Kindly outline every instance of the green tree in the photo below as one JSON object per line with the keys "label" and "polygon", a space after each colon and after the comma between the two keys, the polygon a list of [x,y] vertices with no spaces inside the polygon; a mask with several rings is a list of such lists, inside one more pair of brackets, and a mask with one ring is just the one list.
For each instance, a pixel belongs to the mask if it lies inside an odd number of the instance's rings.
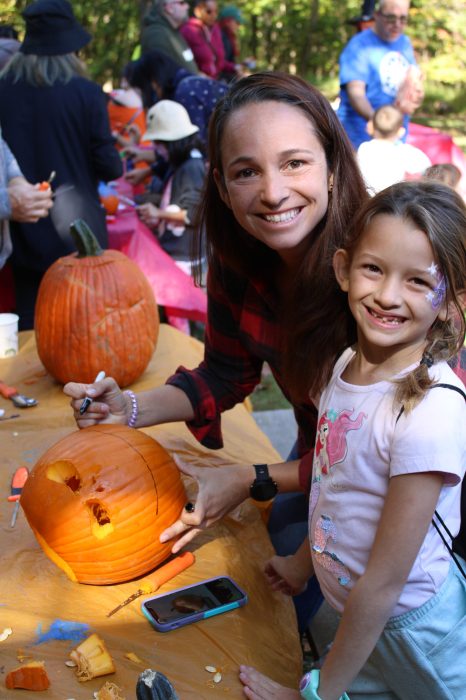
{"label": "green tree", "polygon": [[[332,78],[337,86],[339,53],[355,31],[348,19],[359,14],[362,3],[358,0],[336,3],[331,0],[237,0],[247,21],[242,30],[242,49],[244,55],[255,55],[260,69],[279,69],[294,72],[318,83]],[[410,13],[410,21],[407,30],[412,40],[428,81],[442,86],[454,86],[458,92],[464,91],[466,83],[466,17],[463,0],[438,0],[434,5],[418,0],[413,0]],[[73,5],[77,17],[93,36],[93,40],[83,51],[91,76],[102,84],[108,80],[118,81],[122,68],[131,58],[132,53],[139,41],[140,21],[151,0],[123,0],[117,5],[109,0],[83,0]],[[27,4],[28,0],[0,0],[1,21],[13,23],[22,35],[24,27],[21,12]]]}

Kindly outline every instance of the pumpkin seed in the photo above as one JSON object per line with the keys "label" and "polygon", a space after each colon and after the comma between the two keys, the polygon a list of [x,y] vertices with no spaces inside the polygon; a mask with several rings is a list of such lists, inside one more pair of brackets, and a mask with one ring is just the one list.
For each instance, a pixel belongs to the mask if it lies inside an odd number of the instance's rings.
{"label": "pumpkin seed", "polygon": [[213,678],[213,682],[215,683],[219,683],[222,679],[222,676],[220,672],[216,672]]}
{"label": "pumpkin seed", "polygon": [[214,673],[214,675],[217,671],[217,669],[215,667],[208,665],[206,667],[205,665],[205,670],[210,673]]}
{"label": "pumpkin seed", "polygon": [[0,642],[3,641],[5,641],[12,633],[12,628],[8,627],[6,628],[4,628],[0,635]]}

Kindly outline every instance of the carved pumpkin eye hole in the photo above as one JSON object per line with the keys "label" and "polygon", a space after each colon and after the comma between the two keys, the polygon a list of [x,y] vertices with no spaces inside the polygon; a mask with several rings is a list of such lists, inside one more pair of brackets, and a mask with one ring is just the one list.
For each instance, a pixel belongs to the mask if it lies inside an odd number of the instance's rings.
{"label": "carved pumpkin eye hole", "polygon": [[47,467],[46,474],[47,478],[58,483],[64,484],[74,492],[78,492],[81,487],[81,479],[79,473],[71,462],[65,461],[59,461],[51,464]]}
{"label": "carved pumpkin eye hole", "polygon": [[91,526],[92,534],[98,539],[103,539],[112,532],[113,532],[114,528],[107,510],[101,502],[95,499],[87,500],[85,504],[91,516]]}

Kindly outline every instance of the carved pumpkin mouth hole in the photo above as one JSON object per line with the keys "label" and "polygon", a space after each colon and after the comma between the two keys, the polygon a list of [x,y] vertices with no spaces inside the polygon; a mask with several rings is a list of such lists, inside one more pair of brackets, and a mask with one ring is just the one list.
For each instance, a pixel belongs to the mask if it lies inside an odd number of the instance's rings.
{"label": "carved pumpkin mouth hole", "polygon": [[114,528],[107,510],[101,502],[95,499],[87,500],[85,504],[89,512],[91,519],[91,529],[94,536],[99,539],[103,539],[112,532],[113,532]]}
{"label": "carved pumpkin mouth hole", "polygon": [[67,461],[59,461],[49,465],[46,471],[47,478],[58,483],[64,484],[74,492],[78,492],[81,487],[81,479],[79,473],[71,462]]}

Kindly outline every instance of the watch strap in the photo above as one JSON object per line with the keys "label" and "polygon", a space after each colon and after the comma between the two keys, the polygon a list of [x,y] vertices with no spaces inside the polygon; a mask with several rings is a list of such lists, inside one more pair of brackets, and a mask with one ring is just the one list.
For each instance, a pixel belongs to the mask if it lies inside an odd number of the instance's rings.
{"label": "watch strap", "polygon": [[[299,688],[301,697],[305,700],[321,700],[321,699],[317,692],[319,687],[320,679],[320,671],[317,669],[313,669],[302,677]],[[340,698],[340,700],[351,700],[345,692]]]}
{"label": "watch strap", "polygon": [[270,476],[268,468],[268,464],[253,464],[256,474],[256,480],[260,481],[264,481],[269,480]]}

